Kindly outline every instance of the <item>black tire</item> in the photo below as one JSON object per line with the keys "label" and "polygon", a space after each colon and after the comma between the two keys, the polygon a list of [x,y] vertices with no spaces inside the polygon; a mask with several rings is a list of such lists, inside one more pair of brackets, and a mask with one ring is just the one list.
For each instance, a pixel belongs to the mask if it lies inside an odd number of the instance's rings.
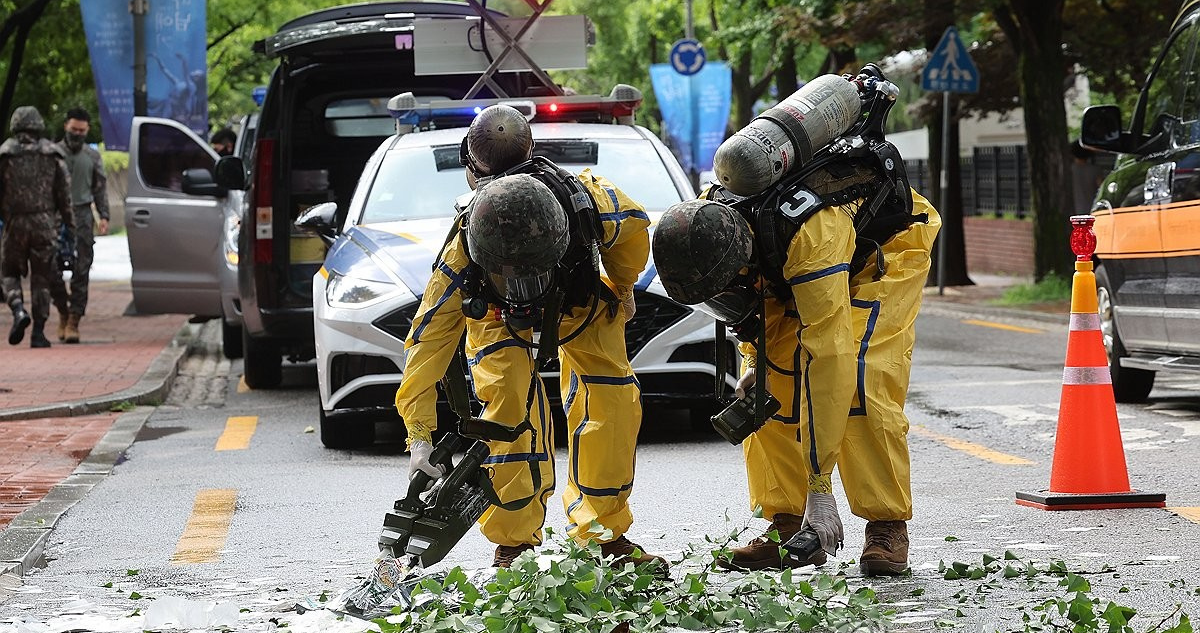
{"label": "black tire", "polygon": [[243,352],[242,327],[238,325],[230,325],[222,318],[222,348],[224,356],[228,359],[233,360],[238,359],[243,357]]}
{"label": "black tire", "polygon": [[329,449],[341,450],[362,448],[372,445],[375,440],[375,427],[373,419],[360,416],[340,416],[333,418],[328,417],[323,409],[319,408],[320,435],[322,444]]}
{"label": "black tire", "polygon": [[1120,359],[1128,356],[1119,334],[1117,321],[1114,319],[1113,300],[1114,295],[1104,267],[1100,266],[1096,271],[1097,294],[1103,339],[1108,357],[1115,401],[1125,403],[1139,403],[1145,401],[1152,389],[1156,372],[1121,366]]}
{"label": "black tire", "polygon": [[270,343],[257,341],[242,327],[242,342],[244,357],[244,368],[243,377],[247,386],[252,389],[270,389],[278,387],[282,380],[282,356]]}

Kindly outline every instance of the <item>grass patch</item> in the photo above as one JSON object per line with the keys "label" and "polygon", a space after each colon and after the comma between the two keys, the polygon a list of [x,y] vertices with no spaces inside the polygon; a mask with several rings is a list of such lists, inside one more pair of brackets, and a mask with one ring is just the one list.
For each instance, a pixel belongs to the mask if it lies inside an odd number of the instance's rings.
{"label": "grass patch", "polygon": [[1001,297],[993,302],[996,304],[1006,306],[1065,301],[1070,300],[1072,288],[1071,280],[1057,275],[1048,275],[1042,279],[1032,284],[1020,284],[1007,289]]}

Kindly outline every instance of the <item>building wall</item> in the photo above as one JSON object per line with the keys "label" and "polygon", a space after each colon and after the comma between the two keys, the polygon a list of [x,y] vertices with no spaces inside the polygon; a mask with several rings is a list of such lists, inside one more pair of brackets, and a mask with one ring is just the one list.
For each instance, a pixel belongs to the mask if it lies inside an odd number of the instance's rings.
{"label": "building wall", "polygon": [[1034,274],[1033,221],[982,216],[964,217],[964,233],[968,266],[968,273],[979,273],[1030,276]]}

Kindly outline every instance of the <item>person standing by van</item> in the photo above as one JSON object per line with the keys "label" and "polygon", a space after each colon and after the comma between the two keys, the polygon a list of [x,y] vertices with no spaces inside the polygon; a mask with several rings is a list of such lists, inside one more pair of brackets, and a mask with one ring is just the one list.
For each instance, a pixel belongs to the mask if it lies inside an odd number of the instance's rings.
{"label": "person standing by van", "polygon": [[[74,244],[76,255],[72,271],[68,301],[67,314],[63,314],[63,306],[59,306],[60,313],[59,340],[71,344],[80,343],[79,324],[86,311],[90,271],[94,258],[94,235],[107,235],[110,215],[107,197],[106,176],[99,152],[85,143],[90,127],[90,114],[79,107],[69,110],[64,127],[64,138],[59,144],[65,155],[71,182],[71,200],[74,218]],[[99,218],[97,224],[93,211],[93,205]]]}

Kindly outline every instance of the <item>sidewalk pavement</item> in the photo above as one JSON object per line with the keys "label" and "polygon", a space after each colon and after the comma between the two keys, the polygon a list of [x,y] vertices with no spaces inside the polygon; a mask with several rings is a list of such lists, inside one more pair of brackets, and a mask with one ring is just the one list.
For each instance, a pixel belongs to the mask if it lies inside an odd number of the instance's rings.
{"label": "sidewalk pavement", "polygon": [[[162,402],[197,330],[183,315],[123,316],[131,297],[125,236],[110,236],[98,242],[88,313],[81,323],[82,342],[75,346],[55,341],[58,316],[52,315],[46,331],[54,346],[49,349],[30,349],[28,333],[21,346],[7,347],[0,342],[6,362],[0,364],[0,591],[7,577],[20,576],[38,561],[47,537],[60,516],[106,476],[135,437],[153,409],[132,405]],[[1002,309],[991,304],[1007,287],[1030,280],[1013,277],[973,275],[975,286],[949,287],[939,296],[936,287],[927,288],[923,310],[981,318],[1039,320],[1066,324],[1067,305],[1035,306],[1033,310]],[[0,334],[6,334],[12,322],[8,310],[0,310]]]}
{"label": "sidewalk pavement", "polygon": [[[68,478],[108,433],[122,410],[132,409],[135,404],[155,404],[163,399],[187,348],[186,315],[123,316],[132,297],[128,281],[102,279],[91,282],[87,315],[81,320],[81,343],[68,345],[57,341],[58,315],[53,312],[45,330],[53,345],[48,349],[30,349],[28,332],[20,346],[1,345],[4,362],[0,364],[0,530],[14,521],[21,513],[37,504],[56,486]],[[11,313],[0,309],[0,334],[7,334],[11,324]],[[0,572],[7,556],[0,533]]]}

